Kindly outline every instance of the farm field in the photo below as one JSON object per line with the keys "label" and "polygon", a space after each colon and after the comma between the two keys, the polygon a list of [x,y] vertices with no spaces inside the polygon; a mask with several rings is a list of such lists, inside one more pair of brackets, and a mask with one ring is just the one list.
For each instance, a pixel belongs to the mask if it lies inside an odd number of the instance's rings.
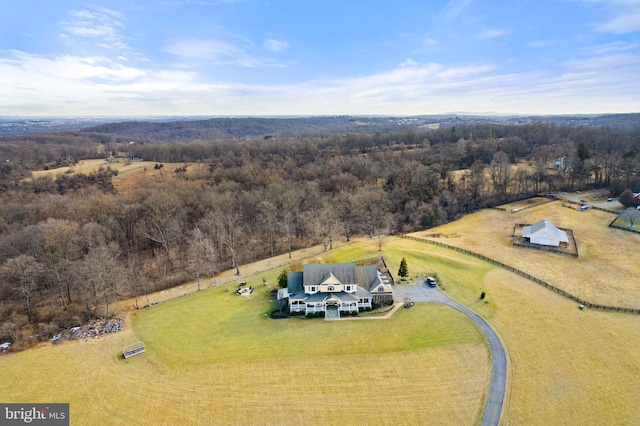
{"label": "farm field", "polygon": [[[263,316],[272,309],[267,297],[269,288],[258,285],[262,272],[247,280],[258,290],[249,298],[238,296],[221,286],[131,313],[125,331],[89,343],[69,342],[0,357],[3,385],[0,396],[4,401],[70,401],[72,418],[79,424],[95,424],[109,418],[113,424],[231,424],[328,423],[327,410],[344,424],[475,424],[482,414],[490,374],[488,349],[479,331],[463,315],[443,306],[417,304],[411,309],[400,309],[390,320],[330,322],[296,319],[273,321]],[[397,271],[401,257],[406,257],[412,277],[423,273],[436,274],[445,292],[486,318],[503,340],[510,362],[508,393],[503,420],[505,424],[633,424],[640,415],[640,406],[636,397],[640,391],[640,319],[634,315],[584,310],[580,312],[575,303],[525,279],[470,256],[421,242],[389,237],[382,250],[391,272]],[[347,261],[378,255],[375,241],[361,239],[319,256],[334,261]],[[148,352],[125,361],[119,357],[122,346],[138,340],[144,340]],[[270,281],[279,272],[278,268],[264,273]],[[484,290],[488,296],[482,301],[477,297]]]}
{"label": "farm field", "polygon": [[[583,212],[561,207],[560,202],[555,202],[513,213],[490,209],[471,214],[459,220],[425,231],[412,234],[476,252],[524,271],[591,303],[640,309],[640,282],[637,278],[637,255],[640,244],[640,235],[609,228],[609,223],[615,218],[612,214],[592,209]],[[578,245],[579,259],[552,253],[541,252],[511,246],[510,239],[515,223],[533,223],[546,218],[558,227],[571,229]]]}
{"label": "farm field", "polygon": [[[48,176],[53,179],[58,175],[69,173],[69,174],[78,173],[88,174],[96,172],[101,168],[108,168],[118,171],[118,176],[114,176],[112,179],[113,184],[120,194],[126,195],[132,189],[143,184],[145,180],[164,180],[166,176],[173,176],[176,168],[183,167],[185,163],[162,163],[163,167],[159,169],[154,168],[157,162],[147,161],[134,161],[128,164],[122,160],[120,162],[105,164],[103,159],[88,159],[79,162],[73,166],[56,168],[56,169],[34,171],[32,174],[33,178]],[[186,174],[195,173],[208,166],[201,164],[190,164],[187,168]]]}

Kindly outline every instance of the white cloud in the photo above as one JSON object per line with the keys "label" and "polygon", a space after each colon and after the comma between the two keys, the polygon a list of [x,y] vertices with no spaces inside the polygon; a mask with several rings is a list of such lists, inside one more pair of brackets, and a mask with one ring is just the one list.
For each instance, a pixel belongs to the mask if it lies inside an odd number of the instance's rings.
{"label": "white cloud", "polygon": [[164,50],[168,53],[191,60],[217,60],[226,57],[235,57],[244,54],[244,49],[238,45],[228,41],[211,39],[209,40],[181,40],[168,45]]}
{"label": "white cloud", "polygon": [[72,36],[83,38],[90,38],[100,40],[97,44],[100,47],[125,49],[129,47],[124,43],[125,38],[120,32],[124,25],[118,20],[124,17],[121,13],[105,8],[99,8],[95,11],[85,10],[73,10],[68,13],[70,19],[63,21],[59,23],[66,33],[62,36],[68,40],[72,40]]}
{"label": "white cloud", "polygon": [[162,2],[162,4],[172,6],[177,6],[193,4],[197,5],[206,6],[212,6],[226,4],[230,4],[243,3],[247,0],[212,0],[214,1],[206,0],[195,0],[197,1],[189,0],[167,0]]}
{"label": "white cloud", "polygon": [[290,44],[286,42],[273,39],[266,39],[263,44],[264,48],[270,51],[275,52],[280,52],[288,48]]}
{"label": "white cloud", "polygon": [[250,43],[236,36],[234,40],[212,39],[203,40],[185,39],[174,42],[165,47],[164,51],[183,59],[186,64],[198,65],[204,63],[209,63],[221,65],[231,65],[249,68],[272,66],[283,66],[276,61],[269,59],[261,59],[253,56],[247,51],[252,47]]}
{"label": "white cloud", "polygon": [[439,45],[439,42],[436,40],[432,38],[425,38],[422,42],[423,46],[428,47],[434,47]]}
{"label": "white cloud", "polygon": [[102,57],[82,57],[67,55],[49,58],[15,51],[8,57],[0,58],[0,115],[246,115],[331,114],[382,114],[413,115],[456,111],[516,113],[529,114],[616,112],[640,111],[640,86],[636,77],[640,74],[640,57],[631,53],[593,56],[558,64],[559,71],[506,72],[486,63],[448,65],[440,63],[420,63],[410,58],[385,72],[356,77],[336,79],[324,78],[289,84],[242,84],[230,82],[203,83],[197,73],[154,67],[152,63],[143,68]]}
{"label": "white cloud", "polygon": [[445,6],[442,10],[437,16],[437,19],[447,22],[452,20],[469,4],[471,0],[450,0]]}
{"label": "white cloud", "polygon": [[640,0],[577,0],[591,4],[603,4],[608,15],[605,21],[597,23],[594,27],[599,31],[616,34],[621,34],[635,32],[640,30]]}
{"label": "white cloud", "polygon": [[558,40],[538,40],[527,43],[525,46],[530,47],[544,48],[558,44]]}
{"label": "white cloud", "polygon": [[506,34],[506,31],[501,29],[487,29],[482,31],[475,34],[475,37],[481,39],[489,39],[499,37]]}
{"label": "white cloud", "polygon": [[601,45],[591,47],[586,50],[586,54],[593,54],[598,55],[607,54],[615,52],[623,52],[627,51],[640,50],[640,42],[628,42],[619,40]]}

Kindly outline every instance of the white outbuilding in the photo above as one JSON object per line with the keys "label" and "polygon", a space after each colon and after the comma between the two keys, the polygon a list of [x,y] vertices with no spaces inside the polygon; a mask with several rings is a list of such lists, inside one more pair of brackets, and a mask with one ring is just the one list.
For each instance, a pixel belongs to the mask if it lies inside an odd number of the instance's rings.
{"label": "white outbuilding", "polygon": [[522,233],[524,241],[536,244],[548,246],[558,246],[562,243],[568,244],[568,240],[566,232],[559,229],[552,224],[547,219],[543,219],[532,225],[523,227]]}

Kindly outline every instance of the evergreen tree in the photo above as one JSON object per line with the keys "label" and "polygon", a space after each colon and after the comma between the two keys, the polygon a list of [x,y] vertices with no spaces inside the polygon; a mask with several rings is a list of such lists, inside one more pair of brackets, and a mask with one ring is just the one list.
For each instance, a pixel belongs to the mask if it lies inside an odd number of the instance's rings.
{"label": "evergreen tree", "polygon": [[588,148],[584,142],[583,142],[579,144],[576,154],[580,159],[580,160],[584,161],[591,158],[591,154]]}
{"label": "evergreen tree", "polygon": [[409,275],[406,259],[403,257],[401,261],[398,273],[398,276],[404,279]]}
{"label": "evergreen tree", "polygon": [[281,288],[286,288],[288,284],[288,269],[286,268],[281,271],[281,272],[278,277],[278,286]]}

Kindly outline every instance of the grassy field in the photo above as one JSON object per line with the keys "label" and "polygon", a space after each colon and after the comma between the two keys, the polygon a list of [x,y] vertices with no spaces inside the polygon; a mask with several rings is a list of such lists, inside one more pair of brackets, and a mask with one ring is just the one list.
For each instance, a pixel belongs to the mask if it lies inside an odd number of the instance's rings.
{"label": "grassy field", "polygon": [[[319,424],[474,424],[480,420],[490,373],[487,347],[477,329],[463,315],[443,306],[418,304],[412,309],[400,309],[390,320],[330,322],[298,319],[274,321],[263,317],[272,307],[266,301],[269,288],[259,285],[251,298],[237,296],[224,285],[130,314],[127,330],[91,343],[64,343],[0,357],[3,381],[0,396],[3,401],[70,401],[73,424],[124,424]],[[445,292],[485,317],[501,337],[509,355],[510,370],[504,424],[525,425],[574,424],[637,424],[640,414],[640,318],[632,315],[578,309],[575,303],[521,277],[461,253],[419,242],[390,237],[382,248],[389,267],[395,273],[402,257],[406,257],[411,275],[435,272]],[[374,241],[360,240],[318,257],[340,262],[378,255]],[[126,361],[119,358],[121,346],[143,339],[148,352]],[[255,274],[250,279],[255,287],[266,274],[270,283],[279,268]],[[486,300],[478,300],[481,292],[486,292]]]}
{"label": "grassy field", "polygon": [[[40,348],[0,358],[0,369],[5,372],[2,399],[9,401],[71,401],[71,417],[81,424],[103,423],[106,415],[114,424],[286,424],[290,423],[399,424],[472,424],[481,416],[490,374],[488,349],[480,332],[465,316],[449,308],[435,305],[420,305],[408,310],[402,309],[388,320],[331,322],[297,319],[274,321],[263,316],[273,308],[268,299],[269,287],[260,285],[250,298],[237,296],[224,285],[182,298],[130,314],[130,325],[124,332],[90,343],[68,343]],[[330,258],[340,261],[367,257],[375,253],[375,244],[361,241],[330,253]],[[145,341],[147,353],[125,361],[119,358],[121,347],[139,339]],[[396,239],[390,252],[399,264],[401,241]],[[264,274],[270,280],[277,269],[256,275],[251,279],[260,282]],[[446,269],[455,262],[444,258]]]}
{"label": "grassy field", "polygon": [[[637,278],[640,235],[609,228],[609,224],[613,218],[611,214],[593,209],[581,212],[561,207],[560,202],[555,202],[514,213],[491,210],[484,210],[467,216],[462,219],[415,235],[433,239],[479,253],[512,266],[548,282],[576,296],[593,303],[633,308],[640,308],[640,282]],[[572,230],[578,246],[579,259],[549,253],[541,252],[511,246],[510,241],[514,223],[535,223],[545,217],[556,226]]]}
{"label": "grassy field", "polygon": [[[53,178],[59,175],[78,173],[88,174],[96,172],[101,168],[109,167],[113,170],[118,171],[118,176],[115,176],[112,181],[119,193],[126,194],[132,189],[138,186],[143,185],[145,181],[151,181],[161,179],[175,175],[174,170],[179,167],[183,167],[185,163],[163,163],[162,169],[155,169],[156,162],[146,161],[134,161],[128,164],[121,160],[120,162],[105,164],[103,159],[93,159],[89,160],[82,160],[73,166],[46,170],[34,171],[32,175],[35,178],[46,176]],[[190,164],[187,168],[187,174],[197,173],[207,167],[207,165],[201,164]]]}

